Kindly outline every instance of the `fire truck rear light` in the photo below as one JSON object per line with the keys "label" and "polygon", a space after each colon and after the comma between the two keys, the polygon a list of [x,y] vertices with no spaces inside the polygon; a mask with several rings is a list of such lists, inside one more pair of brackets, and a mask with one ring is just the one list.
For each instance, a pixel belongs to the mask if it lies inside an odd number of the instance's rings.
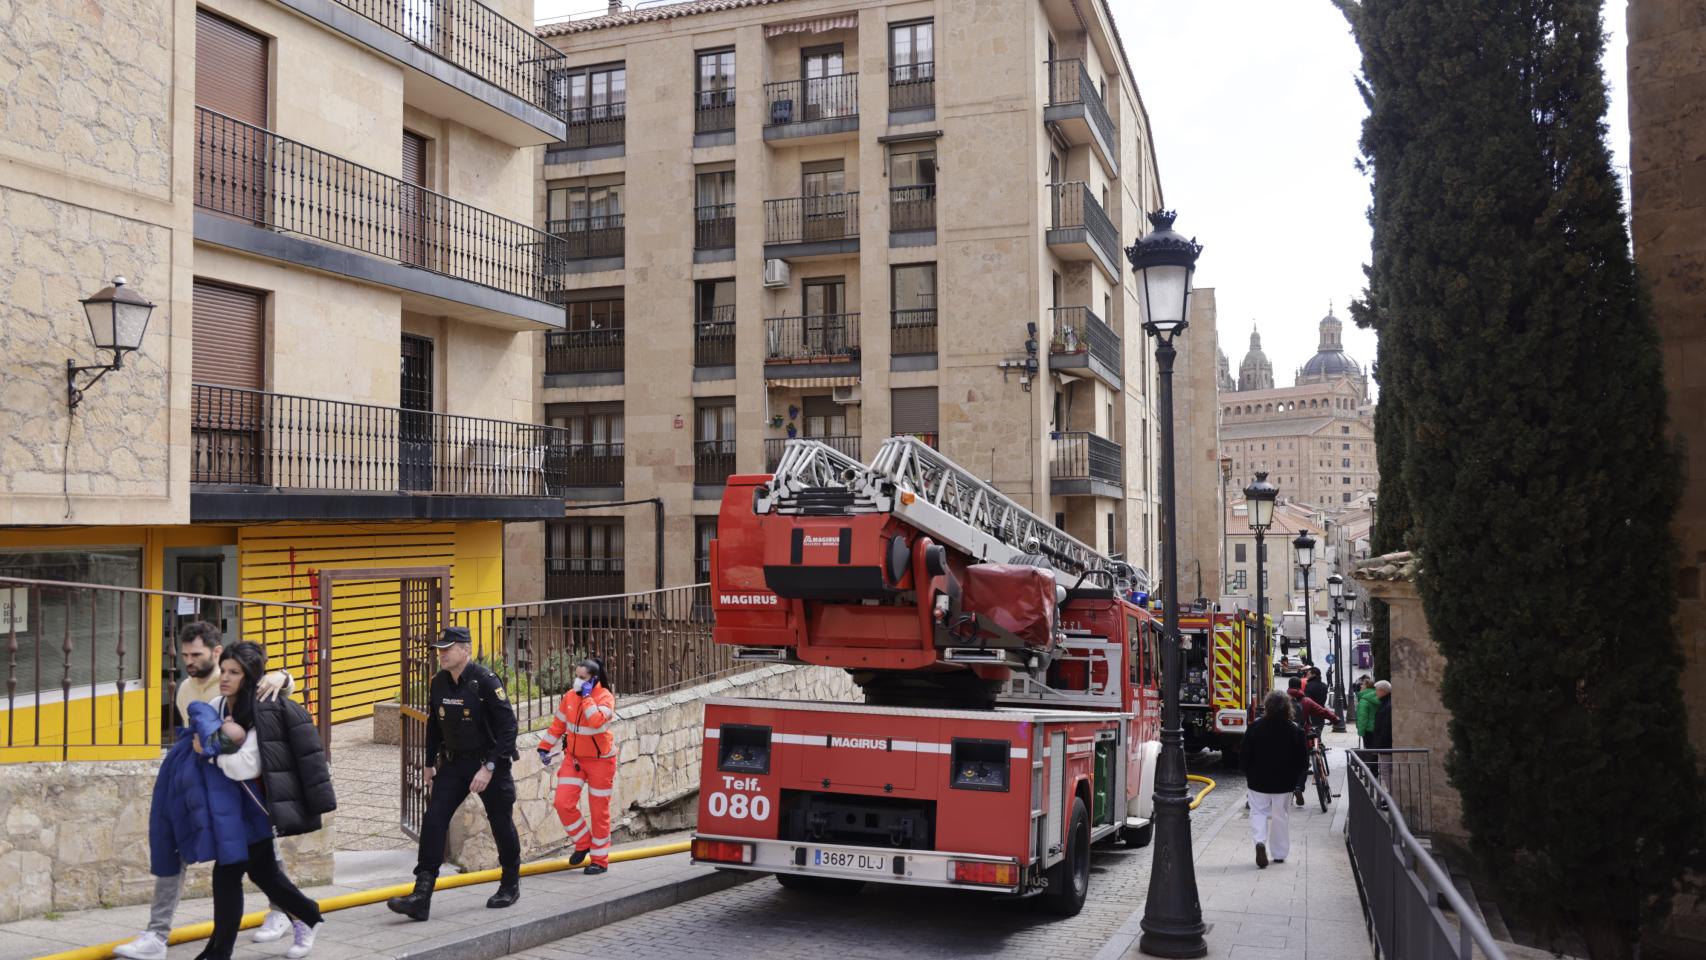
{"label": "fire truck rear light", "polygon": [[954,882],[995,886],[1010,887],[1017,885],[1017,866],[1010,863],[997,863],[978,861],[957,861],[952,861],[953,877]]}
{"label": "fire truck rear light", "polygon": [[900,502],[904,505],[910,505],[914,503],[916,499],[916,495],[910,491],[903,491],[900,495]]}
{"label": "fire truck rear light", "polygon": [[697,861],[744,864],[753,863],[754,850],[753,845],[739,842],[702,839],[693,839],[692,844],[692,858]]}

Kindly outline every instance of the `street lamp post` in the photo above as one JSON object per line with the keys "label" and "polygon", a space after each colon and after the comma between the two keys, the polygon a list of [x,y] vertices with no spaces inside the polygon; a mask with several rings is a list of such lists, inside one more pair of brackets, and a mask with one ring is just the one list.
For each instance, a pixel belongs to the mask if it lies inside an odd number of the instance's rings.
{"label": "street lamp post", "polygon": [[1259,634],[1259,661],[1270,676],[1274,675],[1265,608],[1264,572],[1265,532],[1272,523],[1275,501],[1279,492],[1277,487],[1267,481],[1268,473],[1257,471],[1253,483],[1244,489],[1248,523],[1255,535],[1256,565],[1256,615]]}
{"label": "street lamp post", "polygon": [[1313,558],[1313,551],[1316,541],[1308,534],[1307,530],[1303,530],[1293,542],[1297,564],[1302,572],[1304,597],[1303,612],[1304,646],[1304,660],[1313,666],[1312,635],[1312,611],[1309,590],[1309,584]]}
{"label": "street lamp post", "polygon": [[1192,855],[1180,702],[1182,664],[1178,626],[1176,500],[1172,380],[1176,339],[1187,327],[1192,274],[1202,246],[1173,231],[1174,212],[1158,211],[1148,215],[1154,229],[1125,252],[1141,284],[1144,330],[1155,339],[1159,374],[1158,411],[1161,428],[1161,485],[1165,531],[1162,563],[1164,623],[1161,751],[1157,763],[1154,799],[1155,849],[1139,947],[1144,954],[1169,958],[1196,958],[1208,954]]}
{"label": "street lamp post", "polygon": [[1339,718],[1334,725],[1334,732],[1345,732],[1345,718],[1347,698],[1344,676],[1348,664],[1340,633],[1340,614],[1344,607],[1344,581],[1341,575],[1334,573],[1327,578],[1330,600],[1333,610],[1332,626],[1334,662],[1330,667],[1334,677],[1335,710]]}

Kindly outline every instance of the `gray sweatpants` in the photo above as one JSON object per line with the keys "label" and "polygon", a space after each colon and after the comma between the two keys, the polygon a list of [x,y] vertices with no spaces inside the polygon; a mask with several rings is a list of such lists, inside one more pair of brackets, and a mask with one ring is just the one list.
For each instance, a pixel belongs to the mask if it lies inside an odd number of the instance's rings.
{"label": "gray sweatpants", "polygon": [[[156,877],[154,892],[147,931],[156,934],[164,940],[169,936],[177,906],[181,898],[185,875],[188,865],[180,863],[180,872],[174,875]],[[269,899],[268,906],[269,912],[276,909]]]}

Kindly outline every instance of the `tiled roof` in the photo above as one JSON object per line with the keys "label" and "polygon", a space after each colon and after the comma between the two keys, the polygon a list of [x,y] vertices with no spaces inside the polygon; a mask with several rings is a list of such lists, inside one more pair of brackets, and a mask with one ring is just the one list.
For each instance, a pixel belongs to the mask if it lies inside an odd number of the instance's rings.
{"label": "tiled roof", "polygon": [[1420,571],[1419,560],[1411,551],[1401,551],[1373,558],[1357,563],[1352,573],[1354,579],[1366,581],[1400,581],[1415,582]]}
{"label": "tiled roof", "polygon": [[618,14],[540,24],[535,27],[540,37],[551,37],[626,25],[784,2],[784,0],[689,0],[689,2],[658,5],[626,10]]}

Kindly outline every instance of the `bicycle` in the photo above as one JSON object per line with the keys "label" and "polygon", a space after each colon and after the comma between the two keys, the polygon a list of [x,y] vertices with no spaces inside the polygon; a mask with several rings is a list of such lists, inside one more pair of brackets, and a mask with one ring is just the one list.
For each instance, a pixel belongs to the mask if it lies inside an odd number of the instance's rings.
{"label": "bicycle", "polygon": [[1330,806],[1331,796],[1327,755],[1322,738],[1317,731],[1309,736],[1309,767],[1314,779],[1317,796],[1322,812],[1327,812]]}

